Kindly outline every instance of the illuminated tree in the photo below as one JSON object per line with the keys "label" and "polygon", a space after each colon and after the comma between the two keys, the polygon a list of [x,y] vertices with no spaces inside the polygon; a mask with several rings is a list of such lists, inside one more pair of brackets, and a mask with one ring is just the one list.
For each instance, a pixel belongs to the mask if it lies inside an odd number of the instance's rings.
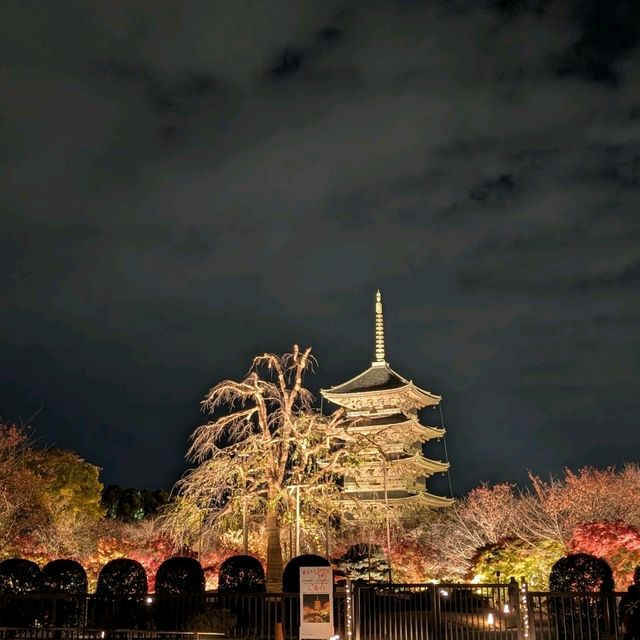
{"label": "illuminated tree", "polygon": [[3,537],[3,547],[0,556],[19,555],[38,556],[39,560],[45,561],[57,555],[80,555],[90,550],[95,542],[95,529],[102,515],[100,500],[101,485],[98,479],[99,469],[83,460],[73,453],[56,449],[37,450],[31,444],[24,430],[15,426],[0,424],[0,533]]}
{"label": "illuminated tree", "polygon": [[506,579],[511,576],[518,578],[524,576],[532,590],[547,590],[550,571],[555,562],[564,555],[564,547],[556,542],[548,541],[543,541],[532,544],[518,538],[506,538],[497,543],[488,545],[477,552],[472,560],[468,578],[478,580],[482,582],[492,582],[496,580],[496,573],[499,572]]}
{"label": "illuminated tree", "polygon": [[437,517],[431,525],[432,535],[438,541],[434,546],[441,559],[448,578],[461,578],[469,572],[473,558],[480,549],[496,544],[505,538],[512,537],[518,527],[517,515],[517,506],[521,498],[513,485],[505,483],[492,486],[484,484],[472,490],[463,498],[455,501],[454,505]]}
{"label": "illuminated tree", "polygon": [[574,530],[568,546],[572,553],[586,553],[602,558],[611,566],[614,576],[616,587],[620,590],[632,582],[635,567],[640,564],[640,529],[621,522],[604,522],[602,523],[587,523],[578,525]]}
{"label": "illuminated tree", "polygon": [[9,557],[13,555],[21,555],[22,544],[35,530],[46,525],[48,520],[40,502],[39,495],[42,485],[41,480],[37,477],[28,461],[29,441],[24,430],[19,427],[0,423],[0,532],[4,538],[0,557]]}
{"label": "illuminated tree", "polygon": [[598,522],[625,522],[631,525],[640,526],[640,467],[636,465],[626,465],[620,473],[612,467],[603,470],[586,467],[576,472],[566,469],[564,478],[559,479],[551,477],[547,482],[531,474],[532,492],[525,496],[519,506],[517,518],[520,524],[521,533],[525,538],[554,541],[567,547],[574,531],[575,527],[583,523]]}
{"label": "illuminated tree", "polygon": [[[265,354],[255,358],[247,376],[241,381],[225,380],[212,388],[202,402],[203,409],[215,415],[213,420],[194,431],[188,458],[197,464],[177,485],[178,496],[166,520],[170,534],[181,543],[201,547],[203,538],[225,528],[242,528],[242,515],[263,514],[266,522],[267,550],[267,584],[270,589],[279,589],[283,565],[281,541],[281,527],[294,508],[293,486],[304,487],[300,500],[302,517],[306,522],[317,521],[325,523],[331,514],[339,510],[335,477],[343,471],[350,458],[349,445],[342,442],[340,426],[344,422],[341,410],[328,419],[311,409],[313,396],[303,385],[304,374],[315,363],[308,348],[302,352],[295,345],[292,353],[283,355]],[[218,415],[223,406],[230,413]]]}
{"label": "illuminated tree", "polygon": [[102,485],[99,480],[100,468],[85,461],[73,452],[52,448],[44,450],[30,450],[28,457],[29,464],[40,481],[37,500],[40,507],[46,515],[46,525],[34,531],[34,543],[53,554],[76,555],[88,552],[95,544],[95,528],[104,513],[101,503]]}
{"label": "illuminated tree", "polygon": [[346,551],[337,561],[338,566],[345,572],[345,575],[355,582],[383,582],[388,581],[389,571],[389,564],[385,554],[381,546],[377,544],[360,543],[355,545],[351,545]]}

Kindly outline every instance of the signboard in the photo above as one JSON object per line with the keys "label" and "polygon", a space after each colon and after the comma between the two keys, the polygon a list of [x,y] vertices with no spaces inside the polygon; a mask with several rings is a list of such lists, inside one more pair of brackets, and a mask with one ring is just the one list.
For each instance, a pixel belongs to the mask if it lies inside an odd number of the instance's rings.
{"label": "signboard", "polygon": [[331,567],[300,567],[300,639],[311,639],[326,640],[334,636],[333,613],[333,576]]}

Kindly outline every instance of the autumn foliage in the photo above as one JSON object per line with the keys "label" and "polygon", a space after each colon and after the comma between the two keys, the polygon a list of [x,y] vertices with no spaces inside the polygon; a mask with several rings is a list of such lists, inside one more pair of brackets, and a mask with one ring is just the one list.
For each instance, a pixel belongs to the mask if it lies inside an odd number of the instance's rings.
{"label": "autumn foliage", "polygon": [[[640,466],[628,465],[619,471],[614,468],[569,470],[560,478],[531,476],[529,488],[519,488],[512,484],[480,485],[445,510],[393,514],[390,555],[393,579],[397,582],[422,582],[433,579],[494,581],[496,575],[526,577],[533,589],[546,589],[552,565],[567,554],[587,554],[605,560],[612,569],[617,590],[627,588],[635,567],[640,565]],[[25,430],[13,425],[0,424],[0,533],[3,539],[0,559],[21,558],[35,562],[41,568],[60,557],[78,562],[86,572],[89,591],[94,591],[100,570],[113,559],[128,558],[143,566],[150,590],[154,590],[156,571],[165,560],[176,555],[195,555],[199,549],[207,589],[217,588],[222,562],[242,551],[242,535],[237,522],[230,518],[228,530],[204,537],[190,549],[172,538],[154,516],[128,523],[108,516],[100,501],[102,488],[97,468],[70,451],[36,448]],[[335,561],[356,544],[375,545],[387,560],[385,529],[370,523],[366,530],[336,523],[331,530],[331,550]],[[264,564],[266,549],[264,524],[253,521],[249,537],[249,552]],[[324,553],[326,539],[313,527],[306,533],[303,517],[302,550],[306,553]],[[284,546],[286,561],[292,557],[291,544]]]}

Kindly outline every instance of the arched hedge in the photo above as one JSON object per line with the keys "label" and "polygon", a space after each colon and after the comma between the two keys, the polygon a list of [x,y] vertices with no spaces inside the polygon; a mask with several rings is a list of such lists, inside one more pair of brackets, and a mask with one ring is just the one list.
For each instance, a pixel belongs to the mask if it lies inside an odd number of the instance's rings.
{"label": "arched hedge", "polygon": [[228,558],[223,562],[220,568],[219,576],[218,591],[225,592],[255,593],[266,591],[266,580],[264,570],[259,560],[253,556],[245,555],[236,555]]}
{"label": "arched hedge", "polygon": [[86,594],[88,590],[88,580],[87,575],[83,567],[77,561],[69,559],[59,559],[50,562],[42,569],[42,584],[44,592],[59,594],[65,593],[72,594]]}
{"label": "arched hedge", "polygon": [[304,554],[296,557],[289,561],[283,572],[282,584],[283,592],[288,593],[299,593],[300,589],[300,567],[320,567],[331,566],[330,562],[325,558],[321,556],[313,554]]}
{"label": "arched hedge", "polygon": [[98,610],[97,625],[108,629],[119,628],[145,628],[147,619],[147,606],[145,599],[148,588],[146,572],[141,564],[135,560],[124,558],[110,560],[99,572],[96,594],[99,606]]}
{"label": "arched hedge", "polygon": [[36,563],[22,558],[12,558],[0,562],[0,594],[7,594],[20,595],[39,592],[42,587],[42,572]]}
{"label": "arched hedge", "polygon": [[155,587],[156,594],[169,594],[173,595],[182,594],[199,594],[205,591],[205,576],[201,564],[193,558],[187,557],[175,557],[165,560],[160,566],[156,574]]}
{"label": "arched hedge", "polygon": [[565,556],[557,561],[552,567],[549,579],[550,591],[563,592],[611,592],[614,588],[614,582],[612,570],[606,561],[590,554],[579,553]]}

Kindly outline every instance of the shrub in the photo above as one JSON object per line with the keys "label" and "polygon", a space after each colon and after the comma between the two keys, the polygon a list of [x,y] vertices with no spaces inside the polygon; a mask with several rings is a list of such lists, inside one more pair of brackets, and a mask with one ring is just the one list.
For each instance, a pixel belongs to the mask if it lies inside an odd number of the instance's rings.
{"label": "shrub", "polygon": [[204,571],[197,560],[187,557],[175,557],[165,560],[158,569],[155,584],[156,590],[155,611],[154,615],[157,629],[166,630],[190,630],[190,620],[202,612],[204,601],[203,597],[205,585]]}
{"label": "shrub", "polygon": [[614,585],[612,570],[605,560],[588,554],[579,553],[566,556],[557,561],[553,566],[549,578],[550,590],[558,592],[608,592],[613,591]]}
{"label": "shrub", "polygon": [[88,589],[88,579],[84,569],[77,561],[66,559],[60,559],[49,562],[42,570],[43,591],[52,594],[68,594],[72,596],[68,598],[57,598],[46,602],[48,622],[52,627],[78,626],[83,617],[84,601],[76,596],[86,594]]}
{"label": "shrub", "polygon": [[124,558],[110,560],[101,570],[98,579],[96,594],[99,598],[98,625],[107,628],[139,628],[144,626],[146,622],[146,614],[144,600],[147,590],[147,578],[144,568],[139,562]]}
{"label": "shrub", "polygon": [[86,573],[84,569],[78,562],[68,559],[60,559],[49,562],[43,569],[42,574],[43,590],[48,593],[52,593],[59,594],[63,593],[76,594],[86,594],[88,590],[88,581]]}
{"label": "shrub", "polygon": [[199,562],[193,558],[185,557],[174,557],[166,560],[161,564],[156,574],[155,591],[159,594],[199,594],[205,591],[205,581],[204,572]]}
{"label": "shrub", "polygon": [[[558,560],[553,566],[549,577],[550,590],[557,593],[551,595],[550,606],[550,615],[557,629],[560,638],[570,638],[579,632],[580,637],[598,637],[605,629],[605,621],[609,620],[611,625],[614,618],[615,602],[613,596],[613,588],[614,584],[612,571],[606,561],[588,554],[572,554]],[[611,628],[609,632],[616,631]]]}
{"label": "shrub", "polygon": [[223,562],[220,568],[218,590],[221,592],[232,592],[251,593],[264,592],[266,589],[266,582],[264,570],[259,560],[253,556],[245,555],[236,555],[228,558]]}
{"label": "shrub", "polygon": [[389,566],[388,561],[380,545],[363,543],[359,543],[348,547],[344,555],[337,560],[338,565],[353,582],[385,582],[389,580]]}
{"label": "shrub", "polygon": [[331,566],[329,561],[324,557],[312,554],[307,554],[295,557],[287,564],[283,572],[282,582],[283,588],[283,592],[288,593],[299,593],[300,589],[300,567],[316,567]]}
{"label": "shrub", "polygon": [[[17,558],[12,558],[0,562],[0,594],[4,595],[0,603],[0,626],[17,627],[31,627],[42,614],[42,610],[38,602],[20,597],[24,595],[41,591],[42,579],[41,571],[36,563],[28,560]],[[10,596],[18,596],[14,598]]]}
{"label": "shrub", "polygon": [[19,558],[12,558],[0,562],[0,594],[8,594],[21,595],[40,591],[42,583],[42,574],[37,564],[31,561]]}

